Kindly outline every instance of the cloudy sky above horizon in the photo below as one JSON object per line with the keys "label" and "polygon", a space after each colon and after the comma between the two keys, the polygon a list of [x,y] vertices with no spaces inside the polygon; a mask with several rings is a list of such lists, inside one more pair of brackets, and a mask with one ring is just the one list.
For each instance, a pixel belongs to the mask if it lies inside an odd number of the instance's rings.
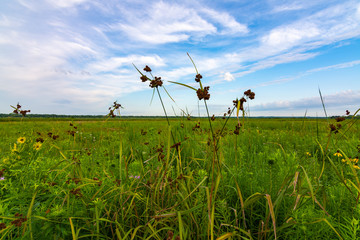
{"label": "cloudy sky above horizon", "polygon": [[211,98],[208,102],[211,114],[222,115],[232,104],[232,100],[242,97],[244,91],[250,89],[256,93],[255,100],[249,101],[247,105],[251,116],[304,116],[324,116],[319,94],[320,87],[328,115],[344,115],[346,110],[354,113],[360,106],[360,2],[356,0],[317,0],[262,0],[170,1],[146,0],[2,0],[0,11],[0,113],[12,113],[11,105],[21,104],[24,109],[31,109],[31,113],[68,114],[107,114],[107,109],[114,101],[123,104],[122,115],[164,115],[156,94],[150,105],[153,92],[147,83],[142,83],[133,63],[142,70],[146,64],[152,68],[154,76],[161,76],[165,86],[175,102],[173,102],[161,88],[161,93],[169,115],[180,115],[182,110],[196,116],[205,114],[203,102],[198,103],[195,91],[167,82],[172,81],[182,82],[198,88],[194,79],[196,72],[186,53],[191,55],[203,77],[203,84],[210,87]]}

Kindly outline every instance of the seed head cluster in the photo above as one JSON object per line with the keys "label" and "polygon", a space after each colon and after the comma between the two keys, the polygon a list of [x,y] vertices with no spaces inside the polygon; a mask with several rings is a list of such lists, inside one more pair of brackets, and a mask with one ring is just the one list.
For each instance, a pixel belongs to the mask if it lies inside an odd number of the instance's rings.
{"label": "seed head cluster", "polygon": [[200,82],[202,78],[202,75],[201,74],[197,74],[195,78],[195,79],[196,82]]}
{"label": "seed head cluster", "polygon": [[156,86],[156,88],[160,86],[160,88],[163,84],[162,79],[161,81],[161,77],[155,77],[155,79],[150,81],[149,87],[150,86],[151,88],[155,88]]}
{"label": "seed head cluster", "polygon": [[[155,75],[154,79],[151,79],[145,75],[141,74],[142,76],[140,78],[142,82],[145,82],[150,81],[149,87],[154,88],[161,87],[163,84],[163,80],[162,82],[161,77],[156,77]],[[143,70],[145,70],[143,71],[150,73],[151,75],[151,69],[147,64]]]}
{"label": "seed head cluster", "polygon": [[255,97],[255,93],[253,92],[249,89],[248,90],[244,92],[244,95],[248,97],[249,99],[253,100]]}
{"label": "seed head cluster", "polygon": [[14,108],[13,113],[17,114],[21,114],[24,118],[29,111],[30,113],[30,110],[25,110],[21,109],[22,106],[18,103],[16,106],[16,107],[11,106]]}
{"label": "seed head cluster", "polygon": [[114,111],[117,110],[119,111],[120,108],[123,108],[121,104],[117,103],[117,101],[116,101],[112,104],[114,105],[108,108],[109,112],[110,113],[106,116],[114,117],[113,118],[117,116],[115,114]]}
{"label": "seed head cluster", "polygon": [[209,100],[210,97],[209,90],[210,87],[208,86],[206,87],[202,88],[204,89],[199,88],[197,91],[197,95],[199,99],[200,100],[204,99],[205,100]]}
{"label": "seed head cluster", "polygon": [[247,102],[246,98],[247,98],[251,100],[253,100],[255,97],[255,93],[250,90],[252,89],[248,89],[248,90],[244,92],[244,96],[239,100],[238,99],[234,100],[233,101],[234,106],[237,107],[238,103],[240,104],[240,110],[244,110],[243,106],[244,102]]}

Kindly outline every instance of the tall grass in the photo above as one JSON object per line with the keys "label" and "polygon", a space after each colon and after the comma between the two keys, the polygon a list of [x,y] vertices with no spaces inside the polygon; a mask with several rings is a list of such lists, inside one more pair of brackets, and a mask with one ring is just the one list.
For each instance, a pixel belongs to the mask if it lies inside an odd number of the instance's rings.
{"label": "tall grass", "polygon": [[[360,188],[358,160],[360,132],[357,117],[342,119],[260,119],[246,119],[246,109],[242,104],[253,96],[248,90],[231,104],[224,120],[220,117],[213,118],[211,113],[207,111],[207,119],[168,118],[160,89],[171,97],[157,77],[147,76],[138,69],[143,82],[148,82],[158,96],[164,109],[165,119],[139,120],[109,119],[101,121],[72,121],[16,120],[2,121],[0,149],[0,239],[358,239],[360,211],[359,204]],[[205,81],[194,64],[199,90],[182,83],[174,83],[196,91],[206,108],[209,90],[202,86]],[[115,103],[111,108],[109,116],[121,107]]]}

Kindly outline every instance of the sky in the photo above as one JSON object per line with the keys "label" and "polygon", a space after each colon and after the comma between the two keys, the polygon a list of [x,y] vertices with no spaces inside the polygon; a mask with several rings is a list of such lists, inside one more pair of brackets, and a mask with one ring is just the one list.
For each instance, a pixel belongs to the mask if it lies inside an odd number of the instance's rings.
{"label": "sky", "polygon": [[232,101],[243,96],[244,91],[250,89],[256,94],[254,99],[245,103],[248,116],[325,116],[319,93],[320,89],[328,115],[344,115],[346,110],[355,113],[360,106],[360,2],[356,0],[215,0],[211,1],[195,0],[168,1],[144,0],[0,0],[0,113],[12,113],[12,107],[18,103],[35,114],[106,115],[115,100],[122,105],[121,114],[125,116],[164,116],[163,110],[157,94],[153,94],[148,82],[143,83],[133,64],[141,70],[147,65],[152,69],[153,76],[161,77],[164,82],[164,86],[172,98],[161,87],[159,92],[169,115],[180,115],[184,112],[196,116],[206,114],[203,101],[199,101],[195,91],[168,81],[175,81],[199,88],[195,80],[196,71],[187,54],[192,57],[200,74],[204,86],[210,86],[209,115],[221,116],[232,105]]}

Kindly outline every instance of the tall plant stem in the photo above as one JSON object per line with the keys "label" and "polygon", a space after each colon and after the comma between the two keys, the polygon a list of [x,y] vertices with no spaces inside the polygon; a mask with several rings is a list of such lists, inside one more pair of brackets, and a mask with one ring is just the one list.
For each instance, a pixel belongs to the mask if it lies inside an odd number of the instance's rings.
{"label": "tall plant stem", "polygon": [[218,167],[219,171],[221,170],[219,162],[219,158],[217,150],[217,145],[215,135],[213,131],[213,130],[210,117],[206,100],[204,100],[205,105],[208,117],[208,120],[209,122],[212,135],[212,139],[214,148],[214,155],[211,168],[212,170],[212,175],[214,179],[214,166],[217,159],[218,161]]}
{"label": "tall plant stem", "polygon": [[[169,128],[171,127],[167,114],[166,110],[163,103],[160,93],[158,89],[158,87],[156,87],[156,88],[160,101],[165,115]],[[170,133],[174,144],[176,144],[176,142],[173,134],[170,128]],[[176,147],[176,149],[178,153],[179,155],[180,153],[178,147]]]}
{"label": "tall plant stem", "polygon": [[[156,87],[157,92],[161,103],[162,105],[163,110],[166,117],[167,122],[169,127],[171,127],[167,114],[166,110],[163,103],[160,93],[158,89],[158,87]],[[172,137],[174,144],[176,143],[175,140],[175,139],[173,135],[172,131],[170,131],[170,133]]]}

